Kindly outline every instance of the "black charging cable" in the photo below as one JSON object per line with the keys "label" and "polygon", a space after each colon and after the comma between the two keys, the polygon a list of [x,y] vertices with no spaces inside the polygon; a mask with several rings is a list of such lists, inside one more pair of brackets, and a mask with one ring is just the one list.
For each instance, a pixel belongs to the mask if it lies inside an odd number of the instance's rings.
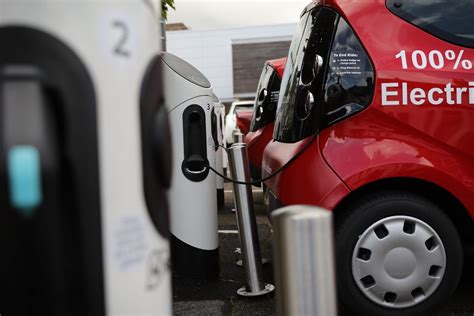
{"label": "black charging cable", "polygon": [[[208,164],[204,165],[211,170],[217,175],[225,180],[236,184],[251,185],[258,184],[266,181],[274,177],[280,173],[285,169],[303,153],[317,138],[318,134],[316,133],[295,155],[282,166],[273,173],[264,178],[257,180],[247,182],[234,180],[222,174],[216,170]],[[219,144],[227,152],[227,148]]]}

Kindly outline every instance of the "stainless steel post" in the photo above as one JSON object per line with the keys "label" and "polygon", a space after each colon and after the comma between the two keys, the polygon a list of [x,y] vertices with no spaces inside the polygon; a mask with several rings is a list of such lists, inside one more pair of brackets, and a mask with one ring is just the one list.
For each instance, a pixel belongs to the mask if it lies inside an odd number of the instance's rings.
{"label": "stainless steel post", "polygon": [[308,206],[289,206],[275,211],[272,215],[274,249],[274,271],[276,286],[276,293],[277,315],[305,315],[326,316],[337,315],[335,265],[333,243],[333,232],[332,213],[321,208]]}
{"label": "stainless steel post", "polygon": [[165,51],[166,51],[167,38],[166,35],[166,22],[163,18],[161,19],[160,20],[160,34],[162,45],[162,50]]}
{"label": "stainless steel post", "polygon": [[[237,293],[243,296],[257,296],[269,293],[274,290],[274,286],[270,284],[266,284],[263,279],[261,256],[259,242],[256,219],[253,207],[253,200],[251,186],[247,185],[234,183],[234,197],[241,248],[243,265],[245,270],[246,280],[245,286],[239,289]],[[237,143],[228,148],[230,170],[233,179],[238,181],[245,182],[250,181],[250,175],[248,157],[246,145],[242,143]]]}
{"label": "stainless steel post", "polygon": [[237,128],[238,129],[234,129],[233,134],[233,138],[234,144],[241,143],[243,143],[243,136],[244,136],[242,132]]}

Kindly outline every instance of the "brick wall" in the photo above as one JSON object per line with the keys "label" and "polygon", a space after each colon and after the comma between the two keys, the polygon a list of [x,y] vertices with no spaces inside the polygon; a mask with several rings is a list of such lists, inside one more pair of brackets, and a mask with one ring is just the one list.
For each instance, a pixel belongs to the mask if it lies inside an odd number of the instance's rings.
{"label": "brick wall", "polygon": [[233,44],[232,46],[234,94],[246,94],[250,93],[255,94],[259,78],[265,61],[279,58],[287,56],[291,41],[280,41],[278,42],[252,43],[246,44]]}

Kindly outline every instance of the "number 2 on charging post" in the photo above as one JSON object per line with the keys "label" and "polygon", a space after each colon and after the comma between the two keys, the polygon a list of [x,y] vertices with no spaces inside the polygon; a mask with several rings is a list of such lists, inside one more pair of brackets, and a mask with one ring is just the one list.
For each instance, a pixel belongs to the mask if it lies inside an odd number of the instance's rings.
{"label": "number 2 on charging post", "polygon": [[129,28],[127,24],[123,21],[119,20],[114,20],[112,23],[112,27],[118,31],[116,32],[120,35],[113,48],[113,54],[118,57],[126,58],[130,58],[131,54],[130,50],[127,47],[128,42],[129,38]]}

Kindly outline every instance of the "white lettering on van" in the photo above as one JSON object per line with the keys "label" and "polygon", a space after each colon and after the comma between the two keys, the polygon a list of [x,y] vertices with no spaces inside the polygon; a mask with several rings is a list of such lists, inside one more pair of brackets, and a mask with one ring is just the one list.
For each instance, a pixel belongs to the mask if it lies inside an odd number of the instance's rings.
{"label": "white lettering on van", "polygon": [[414,105],[419,106],[426,104],[435,105],[445,104],[450,105],[474,105],[474,82],[468,82],[468,86],[454,87],[452,83],[448,83],[443,87],[434,87],[430,89],[426,89],[419,87],[410,87],[408,83],[404,82],[400,83],[395,83],[382,83],[381,88],[382,106]]}
{"label": "white lettering on van", "polygon": [[439,88],[433,88],[428,91],[428,101],[430,104],[437,105],[441,104],[444,101],[442,97],[438,97],[436,100],[434,97],[434,93],[436,93],[440,96],[443,92],[443,90]]}
{"label": "white lettering on van", "polygon": [[388,99],[389,96],[397,97],[399,92],[395,91],[388,91],[388,88],[396,88],[399,86],[398,83],[382,83],[382,106],[395,106],[399,105],[399,101],[398,100],[394,100],[390,101]]}
{"label": "white lettering on van", "polygon": [[402,104],[404,105],[408,105],[408,92],[407,94],[408,89],[408,85],[405,81],[403,84],[402,82]]}
{"label": "white lettering on van", "polygon": [[410,91],[410,99],[412,104],[417,105],[421,105],[425,103],[425,101],[426,95],[424,90],[420,88],[416,88]]}
{"label": "white lettering on van", "polygon": [[450,105],[454,105],[455,103],[453,99],[452,98],[452,92],[455,90],[452,87],[451,83],[448,83],[444,89],[444,90],[446,94],[446,103]]}
{"label": "white lettering on van", "polygon": [[456,102],[459,104],[463,103],[462,102],[462,94],[465,92],[467,92],[467,88],[465,87],[460,88],[456,89]]}
{"label": "white lettering on van", "polygon": [[474,82],[469,82],[469,102],[470,104],[474,104]]}

